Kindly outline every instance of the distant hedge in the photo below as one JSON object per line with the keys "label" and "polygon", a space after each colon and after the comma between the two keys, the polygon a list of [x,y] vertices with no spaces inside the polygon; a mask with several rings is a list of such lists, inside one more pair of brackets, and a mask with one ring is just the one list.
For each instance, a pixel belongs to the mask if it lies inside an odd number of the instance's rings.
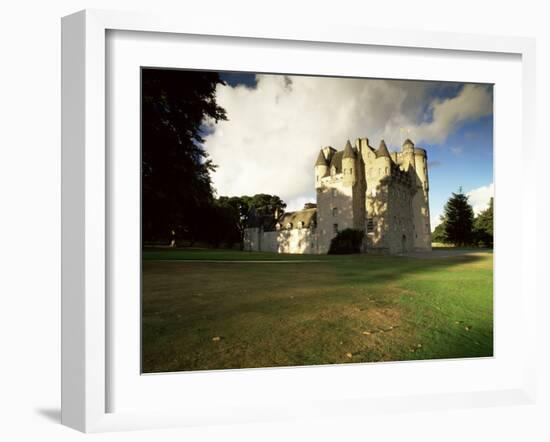
{"label": "distant hedge", "polygon": [[360,230],[352,229],[346,229],[337,233],[337,235],[332,239],[328,254],[344,254],[361,253],[361,247],[364,236],[364,232]]}

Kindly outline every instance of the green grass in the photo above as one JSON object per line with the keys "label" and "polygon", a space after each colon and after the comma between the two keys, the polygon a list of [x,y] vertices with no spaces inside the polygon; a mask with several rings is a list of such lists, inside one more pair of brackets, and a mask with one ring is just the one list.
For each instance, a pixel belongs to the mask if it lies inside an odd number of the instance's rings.
{"label": "green grass", "polygon": [[[429,259],[363,255],[340,256],[292,255],[216,250],[155,250],[143,251],[143,317],[142,328],[143,372],[150,372],[283,366],[493,356],[492,253],[478,252],[445,258]],[[238,262],[292,260],[297,262]]]}
{"label": "green grass", "polygon": [[144,261],[157,260],[170,260],[223,261],[236,261],[251,260],[272,261],[291,260],[295,261],[312,260],[328,260],[336,258],[335,256],[323,255],[280,254],[265,252],[245,252],[236,250],[218,249],[190,248],[186,249],[158,248],[143,249],[142,256]]}

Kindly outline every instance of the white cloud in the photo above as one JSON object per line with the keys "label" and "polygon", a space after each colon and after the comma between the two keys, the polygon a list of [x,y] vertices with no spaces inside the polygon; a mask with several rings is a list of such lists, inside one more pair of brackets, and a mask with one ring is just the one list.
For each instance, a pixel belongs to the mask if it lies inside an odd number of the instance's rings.
{"label": "white cloud", "polygon": [[292,198],[289,200],[284,200],[287,204],[286,211],[289,212],[299,210],[301,210],[307,202],[315,202],[315,193],[311,193],[306,195],[297,197],[296,198]]}
{"label": "white cloud", "polygon": [[490,201],[490,198],[494,196],[494,183],[477,188],[467,192],[467,196],[469,197],[469,201],[473,208],[475,214],[477,215],[484,210],[487,209]]}
{"label": "white cloud", "polygon": [[433,213],[432,211],[430,219],[430,223],[431,231],[433,232],[434,229],[440,224],[441,224],[441,217],[442,213],[438,212],[439,213]]}
{"label": "white cloud", "polygon": [[[393,81],[271,75],[257,75],[257,88],[218,86],[216,102],[226,110],[229,119],[213,126],[214,131],[206,137],[205,148],[219,167],[213,176],[214,185],[220,195],[234,195],[262,193],[277,194],[293,206],[313,192],[313,165],[320,148],[327,145],[342,149],[347,139],[353,140],[359,137],[367,137],[375,148],[383,137],[389,145],[398,146],[407,135],[418,143],[444,140],[459,123],[488,111],[488,92],[482,87],[466,86],[457,97],[447,100],[435,100],[427,107],[433,115],[433,121],[415,124],[422,119],[421,109],[427,98],[428,89],[432,84],[424,82]],[[409,128],[409,135],[403,132],[401,128]]]}
{"label": "white cloud", "polygon": [[435,143],[439,143],[444,141],[449,133],[461,122],[471,119],[477,118],[491,114],[493,106],[492,97],[488,90],[485,86],[480,85],[466,84],[456,97],[440,100],[435,100],[430,104],[430,109],[433,113],[433,120],[428,123],[421,124],[416,131],[418,137],[425,140],[429,140]]}

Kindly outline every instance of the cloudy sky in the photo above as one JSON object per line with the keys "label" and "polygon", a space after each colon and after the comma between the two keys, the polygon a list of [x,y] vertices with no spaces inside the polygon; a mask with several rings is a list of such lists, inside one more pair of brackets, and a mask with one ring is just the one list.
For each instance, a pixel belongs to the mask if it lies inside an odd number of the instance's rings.
{"label": "cloudy sky", "polygon": [[428,153],[432,229],[437,224],[444,205],[449,196],[460,187],[467,193],[476,212],[485,209],[493,192],[493,100],[492,87],[484,85],[453,83],[318,77],[231,73],[221,73],[227,86],[218,86],[217,101],[227,112],[228,120],[214,124],[206,122],[207,132],[205,147],[218,168],[213,177],[217,195],[237,195],[267,193],[279,195],[288,205],[287,211],[301,209],[305,202],[315,201],[313,165],[320,148],[329,144],[340,151],[349,138],[352,142],[359,137],[368,137],[371,146],[377,147],[383,138],[390,150],[399,150],[404,138],[411,138],[417,146],[425,148]]}

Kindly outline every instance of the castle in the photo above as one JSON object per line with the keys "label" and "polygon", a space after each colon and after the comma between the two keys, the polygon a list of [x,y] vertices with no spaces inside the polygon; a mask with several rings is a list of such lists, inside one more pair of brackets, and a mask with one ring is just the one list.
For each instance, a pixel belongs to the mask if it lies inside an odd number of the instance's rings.
{"label": "castle", "polygon": [[251,216],[249,224],[245,230],[244,249],[252,251],[268,251],[282,253],[304,253],[323,254],[328,252],[332,238],[341,230],[349,228],[362,230],[366,233],[361,251],[396,254],[413,251],[431,251],[428,168],[426,150],[416,147],[409,138],[404,142],[400,152],[389,152],[383,139],[378,149],[371,147],[367,138],[357,139],[353,147],[348,140],[343,150],[339,151],[329,146],[321,149],[314,166],[316,195],[317,202],[306,204],[303,210],[276,215],[268,218]]}

